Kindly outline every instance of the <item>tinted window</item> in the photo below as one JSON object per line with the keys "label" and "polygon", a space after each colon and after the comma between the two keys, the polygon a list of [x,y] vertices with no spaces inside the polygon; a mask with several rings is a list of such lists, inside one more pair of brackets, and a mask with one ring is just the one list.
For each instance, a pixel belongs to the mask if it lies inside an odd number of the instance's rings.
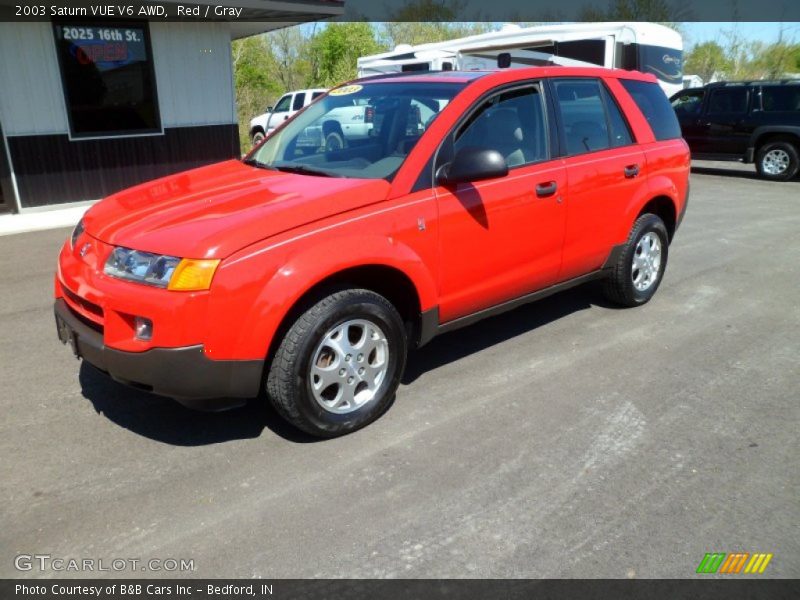
{"label": "tinted window", "polygon": [[561,122],[565,137],[567,154],[572,155],[610,148],[609,132],[600,83],[596,80],[562,79],[554,81],[557,102],[561,116]]}
{"label": "tinted window", "polygon": [[648,122],[656,139],[663,140],[681,138],[681,131],[677,118],[664,92],[657,84],[648,82],[620,79],[621,84],[628,92]]}
{"label": "tinted window", "polygon": [[288,112],[290,105],[292,96],[289,94],[281,98],[275,107],[274,112]]}
{"label": "tinted window", "polygon": [[611,137],[611,147],[617,147],[633,144],[633,140],[627,123],[623,115],[616,102],[609,92],[603,86],[601,87],[606,107]]}
{"label": "tinted window", "polygon": [[772,86],[764,87],[762,91],[762,106],[763,110],[768,112],[789,111],[800,111],[800,85],[786,85],[782,86]]}
{"label": "tinted window", "polygon": [[708,111],[709,114],[716,114],[745,113],[747,110],[747,104],[748,94],[747,89],[741,87],[736,88],[725,88],[712,90],[710,95]]}
{"label": "tinted window", "polygon": [[513,167],[546,159],[548,155],[546,141],[544,114],[540,95],[538,89],[533,87],[527,87],[498,94],[482,104],[457,131],[454,146],[455,152],[467,146],[497,150],[503,155],[509,167]]}
{"label": "tinted window", "polygon": [[130,133],[134,134],[160,131],[160,123],[149,41],[148,23],[115,23],[59,22],[53,26],[71,132],[73,136],[92,136]]}
{"label": "tinted window", "polygon": [[586,62],[602,66],[605,65],[605,60],[606,40],[578,40],[574,41],[568,41],[558,42],[554,45],[558,56]]}
{"label": "tinted window", "polygon": [[312,100],[314,100],[320,96],[324,94],[324,92],[314,92],[312,95]]}
{"label": "tinted window", "polygon": [[294,97],[292,108],[294,111],[299,110],[303,107],[305,99],[305,93],[297,93]]}
{"label": "tinted window", "polygon": [[671,104],[674,110],[678,115],[691,115],[700,114],[704,92],[696,92],[688,92],[680,93],[672,98]]}

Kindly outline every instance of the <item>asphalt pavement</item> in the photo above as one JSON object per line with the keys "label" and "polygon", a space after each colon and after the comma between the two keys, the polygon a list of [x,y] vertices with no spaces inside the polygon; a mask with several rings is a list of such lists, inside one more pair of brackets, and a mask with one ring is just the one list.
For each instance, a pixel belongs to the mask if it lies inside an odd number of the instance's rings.
{"label": "asphalt pavement", "polygon": [[[356,434],[329,441],[313,441],[283,424],[273,411],[257,403],[223,414],[194,413],[170,401],[123,387],[77,361],[57,339],[52,313],[52,276],[65,229],[0,237],[0,412],[0,577],[126,576],[283,577],[691,577],[706,552],[768,552],[774,555],[763,577],[800,577],[800,452],[800,182],[772,183],[756,180],[751,166],[698,162],[692,176],[692,196],[687,216],[671,247],[667,274],[653,302],[634,310],[607,305],[596,285],[584,286],[444,336],[412,355],[394,406],[382,419]],[[141,566],[100,573],[15,568],[19,554],[81,559],[192,560],[193,572],[141,571]]]}

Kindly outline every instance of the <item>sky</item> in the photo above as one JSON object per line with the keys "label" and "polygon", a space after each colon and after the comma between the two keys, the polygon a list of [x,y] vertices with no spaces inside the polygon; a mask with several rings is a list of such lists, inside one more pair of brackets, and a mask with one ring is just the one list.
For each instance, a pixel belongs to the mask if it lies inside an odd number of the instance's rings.
{"label": "sky", "polygon": [[706,41],[724,41],[723,32],[732,30],[736,28],[742,37],[750,41],[761,41],[769,43],[776,41],[783,28],[784,40],[789,42],[794,41],[800,43],[800,23],[796,22],[781,23],[773,22],[688,22],[683,24],[684,34],[684,44],[687,49],[699,43]]}

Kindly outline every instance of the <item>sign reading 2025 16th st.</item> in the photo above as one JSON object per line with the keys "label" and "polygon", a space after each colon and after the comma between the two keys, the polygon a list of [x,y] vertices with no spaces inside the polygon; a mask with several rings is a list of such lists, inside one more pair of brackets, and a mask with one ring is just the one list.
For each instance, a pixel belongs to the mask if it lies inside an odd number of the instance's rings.
{"label": "sign reading 2025 16th st.", "polygon": [[59,24],[55,26],[56,37],[59,42],[68,44],[68,55],[79,64],[94,64],[101,68],[106,64],[111,63],[116,64],[146,60],[147,54],[143,29],[139,27],[84,26],[79,24]]}

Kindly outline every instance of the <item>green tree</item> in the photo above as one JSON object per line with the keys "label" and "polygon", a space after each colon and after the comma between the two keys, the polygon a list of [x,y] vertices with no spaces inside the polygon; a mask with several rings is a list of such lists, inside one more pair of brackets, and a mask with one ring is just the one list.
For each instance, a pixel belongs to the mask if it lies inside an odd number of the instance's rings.
{"label": "green tree", "polygon": [[313,71],[310,76],[313,84],[329,87],[356,77],[357,59],[362,56],[378,53],[387,49],[376,40],[374,28],[367,22],[343,22],[341,23],[330,23],[310,40],[310,52],[313,57]]}
{"label": "green tree", "polygon": [[256,115],[263,113],[268,105],[273,103],[276,98],[283,90],[280,82],[273,77],[276,63],[270,47],[263,34],[234,41],[232,45],[232,61],[236,102],[240,136],[240,145],[243,151],[250,147],[248,127],[250,119]]}
{"label": "green tree", "polygon": [[725,73],[730,70],[730,64],[724,48],[715,41],[709,41],[697,45],[685,55],[683,73],[691,74],[695,74],[701,77],[704,82],[709,82],[712,76],[716,73]]}

